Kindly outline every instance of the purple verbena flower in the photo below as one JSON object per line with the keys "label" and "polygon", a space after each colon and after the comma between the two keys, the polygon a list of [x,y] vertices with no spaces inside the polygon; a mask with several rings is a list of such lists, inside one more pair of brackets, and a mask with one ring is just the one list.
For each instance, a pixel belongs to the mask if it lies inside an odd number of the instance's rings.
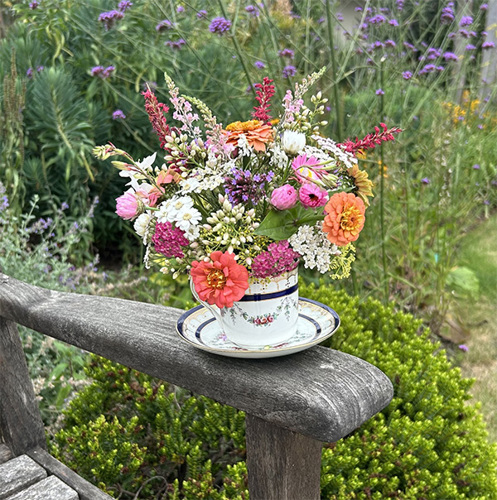
{"label": "purple verbena flower", "polygon": [[31,1],[33,2],[30,2],[29,7],[32,10],[34,10],[38,8],[39,6],[39,2],[35,0]]}
{"label": "purple verbena flower", "polygon": [[37,65],[36,71],[39,73],[44,70],[44,66],[43,65],[39,65],[38,67]]}
{"label": "purple verbena flower", "polygon": [[425,177],[426,178],[421,179],[421,183],[426,184],[424,185],[430,184],[431,180],[430,182],[430,179]]}
{"label": "purple verbena flower", "polygon": [[157,32],[162,32],[168,30],[174,29],[174,24],[170,21],[166,19],[163,20],[157,24],[155,28]]}
{"label": "purple verbena flower", "polygon": [[394,27],[398,27],[399,25],[398,21],[395,19],[390,19],[388,22],[388,24]]}
{"label": "purple verbena flower", "polygon": [[412,72],[408,71],[405,71],[402,73],[402,77],[406,80],[407,80],[411,79],[413,75]]}
{"label": "purple verbena flower", "polygon": [[472,44],[468,44],[467,46],[466,44],[465,50],[467,51],[471,51],[477,49],[475,48],[477,47]]}
{"label": "purple verbena flower", "polygon": [[451,52],[446,52],[442,55],[446,62],[447,61],[458,61],[458,57],[455,53]]}
{"label": "purple verbena flower", "polygon": [[28,79],[32,79],[33,77],[33,68],[29,67],[31,68],[28,68],[26,72],[26,76]]}
{"label": "purple verbena flower", "polygon": [[281,50],[278,53],[279,57],[286,57],[290,59],[293,59],[294,57],[294,52],[292,49],[286,48]]}
{"label": "purple verbena flower", "polygon": [[486,41],[482,43],[482,49],[486,49],[493,48],[495,47],[495,43],[492,41]]}
{"label": "purple verbena flower", "polygon": [[197,12],[196,16],[200,19],[206,19],[208,15],[208,12],[205,10],[201,10]]}
{"label": "purple verbena flower", "polygon": [[460,344],[459,346],[458,344],[458,348],[464,352],[468,352],[469,350],[468,346],[464,344]]}
{"label": "purple verbena flower", "polygon": [[259,10],[256,6],[252,5],[247,5],[249,6],[245,7],[245,11],[251,15],[253,17],[257,17],[260,15],[260,11]]}
{"label": "purple verbena flower", "polygon": [[420,70],[419,75],[433,72],[436,68],[437,67],[433,64],[427,64]]}
{"label": "purple verbena flower", "polygon": [[485,11],[488,9],[488,4],[485,3],[480,6],[480,10]]}
{"label": "purple verbena flower", "polygon": [[386,20],[386,19],[383,15],[379,14],[376,15],[372,17],[368,20],[370,24],[381,24],[385,22]]}
{"label": "purple verbena flower", "polygon": [[380,88],[378,89],[377,89],[375,93],[377,94],[375,95],[383,95],[386,93]]}
{"label": "purple verbena flower", "polygon": [[463,27],[471,25],[473,22],[473,18],[470,16],[463,16],[460,21],[459,24],[460,27]]}
{"label": "purple verbena flower", "polygon": [[343,22],[344,18],[342,13],[338,12],[336,13],[336,17],[339,22]]}
{"label": "purple verbena flower", "polygon": [[259,69],[262,69],[266,67],[266,65],[261,61],[255,61],[254,66]]}
{"label": "purple verbena flower", "polygon": [[288,65],[286,66],[285,66],[282,72],[283,79],[284,78],[294,77],[297,71],[296,67],[292,65]]}
{"label": "purple verbena flower", "polygon": [[376,50],[380,49],[384,47],[384,44],[380,41],[376,41],[371,44],[371,49]]}
{"label": "purple verbena flower", "polygon": [[442,11],[440,20],[442,24],[449,24],[455,19],[455,15],[453,7],[454,7],[454,2],[449,2],[446,7],[443,8]]}
{"label": "purple verbena flower", "polygon": [[186,41],[184,39],[180,39],[176,41],[169,40],[163,43],[165,45],[173,49],[178,50],[184,45],[186,44]]}
{"label": "purple verbena flower", "polygon": [[116,22],[124,17],[124,13],[122,11],[116,10],[111,10],[113,11],[104,12],[100,14],[98,19],[104,26],[106,30],[108,30],[112,27],[113,27]]}
{"label": "purple verbena flower", "polygon": [[438,49],[433,47],[428,49],[427,59],[430,60],[434,60],[441,56],[442,52]]}
{"label": "purple verbena flower", "polygon": [[393,40],[389,39],[384,42],[386,47],[396,48],[396,44]]}
{"label": "purple verbena flower", "polygon": [[217,17],[213,19],[212,20],[209,26],[209,30],[213,33],[215,33],[221,35],[230,30],[232,23],[227,19],[223,17]]}
{"label": "purple verbena flower", "polygon": [[176,9],[177,14],[178,13],[181,13],[185,11],[185,9],[182,5],[178,5]]}
{"label": "purple verbena flower", "polygon": [[64,201],[61,205],[60,209],[63,211],[67,209],[69,209],[69,205],[68,203]]}
{"label": "purple verbena flower", "polygon": [[0,200],[0,213],[9,207],[9,204],[8,197],[5,195],[4,194]]}
{"label": "purple verbena flower", "polygon": [[113,112],[112,117],[113,120],[126,119],[126,116],[122,110],[118,109]]}
{"label": "purple verbena flower", "polygon": [[121,0],[118,5],[118,9],[123,12],[124,12],[133,6],[133,4],[131,1],[127,0]]}

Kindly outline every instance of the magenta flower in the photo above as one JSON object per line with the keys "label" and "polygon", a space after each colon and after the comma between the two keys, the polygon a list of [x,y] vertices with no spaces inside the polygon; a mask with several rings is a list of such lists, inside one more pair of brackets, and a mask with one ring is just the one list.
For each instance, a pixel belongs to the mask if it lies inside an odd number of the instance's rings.
{"label": "magenta flower", "polygon": [[300,187],[299,192],[299,197],[300,201],[305,208],[315,208],[320,207],[326,205],[328,198],[328,193],[324,190],[323,190],[315,184],[311,183],[305,183]]}
{"label": "magenta flower", "polygon": [[173,228],[170,222],[164,223],[157,223],[155,227],[155,232],[152,237],[152,241],[156,252],[164,255],[168,258],[183,258],[184,254],[181,248],[189,245],[189,240],[183,235],[185,234],[180,228]]}
{"label": "magenta flower", "polygon": [[256,256],[253,261],[252,266],[252,275],[257,278],[277,277],[286,272],[292,271],[298,266],[300,254],[291,249],[287,240],[283,240],[281,241],[272,243],[268,246],[268,250]]}
{"label": "magenta flower", "polygon": [[319,181],[323,175],[324,168],[320,164],[318,159],[313,156],[310,156],[309,159],[305,153],[296,157],[292,162],[292,167],[297,178],[300,183],[311,181],[312,182]]}
{"label": "magenta flower", "polygon": [[121,196],[116,199],[116,212],[119,216],[125,220],[130,220],[134,218],[142,212],[144,207],[142,202],[131,192],[127,192]]}
{"label": "magenta flower", "polygon": [[271,196],[271,203],[276,209],[280,210],[284,210],[289,209],[293,207],[297,201],[298,195],[296,190],[292,185],[286,184],[274,190]]}

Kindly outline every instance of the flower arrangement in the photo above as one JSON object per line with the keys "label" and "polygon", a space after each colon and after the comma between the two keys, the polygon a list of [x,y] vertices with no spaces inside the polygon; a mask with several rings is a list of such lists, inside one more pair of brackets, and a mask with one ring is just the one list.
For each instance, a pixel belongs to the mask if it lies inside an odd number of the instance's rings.
{"label": "flower arrangement", "polygon": [[[95,156],[101,160],[120,155],[125,160],[111,162],[128,181],[129,189],[117,199],[117,214],[124,219],[134,221],[134,228],[146,247],[145,265],[158,264],[163,273],[189,273],[200,299],[221,308],[230,307],[243,297],[251,279],[269,279],[293,270],[301,263],[307,268],[330,274],[335,279],[348,277],[355,253],[354,245],[364,225],[368,198],[372,196],[372,184],[365,172],[359,169],[356,154],[392,138],[400,129],[387,127],[383,124],[363,139],[338,144],[320,134],[320,128],[327,123],[321,120],[326,100],[320,92],[310,98],[311,108],[304,104],[303,96],[323,73],[324,69],[296,83],[294,91],[288,90],[283,99],[281,116],[274,120],[271,115],[271,100],[276,90],[268,77],[255,86],[257,103],[250,120],[222,126],[204,103],[195,98],[182,95],[169,76],[165,74],[175,125],[165,119],[170,108],[159,101],[149,88],[144,92],[145,108],[163,151],[159,158],[157,153],[137,162],[129,154],[110,143],[93,149]],[[202,118],[194,110],[195,106]]]}

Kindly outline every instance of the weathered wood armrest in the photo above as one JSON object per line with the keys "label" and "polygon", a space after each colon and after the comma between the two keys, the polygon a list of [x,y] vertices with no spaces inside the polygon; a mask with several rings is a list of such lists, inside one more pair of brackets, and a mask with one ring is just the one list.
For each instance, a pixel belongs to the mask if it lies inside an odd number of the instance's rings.
{"label": "weathered wood armrest", "polygon": [[[299,434],[306,446],[320,447],[321,442],[332,442],[344,437],[386,406],[392,398],[393,390],[390,380],[376,367],[360,359],[338,351],[318,346],[303,352],[280,358],[253,360],[222,357],[196,349],[180,339],[174,329],[182,310],[113,298],[56,292],[29,285],[0,274],[0,318],[19,324],[140,371],[247,412],[247,448],[249,454],[255,442],[274,437],[278,427],[288,439],[285,446],[295,443]],[[249,475],[256,465],[249,460]],[[280,431],[278,442],[286,441]],[[0,342],[0,361],[4,362]],[[252,498],[260,498],[251,490]],[[4,388],[0,388],[0,401],[3,394]]]}

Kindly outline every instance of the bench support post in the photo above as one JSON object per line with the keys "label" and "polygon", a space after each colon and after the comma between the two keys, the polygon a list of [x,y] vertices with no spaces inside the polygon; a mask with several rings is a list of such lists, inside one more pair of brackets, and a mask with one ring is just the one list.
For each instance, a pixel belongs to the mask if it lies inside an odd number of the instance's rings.
{"label": "bench support post", "polygon": [[0,436],[16,457],[38,446],[46,450],[46,444],[43,424],[29,374],[18,330],[16,324],[0,317]]}
{"label": "bench support post", "polygon": [[247,457],[248,481],[251,500],[320,500],[320,477],[322,442],[288,430],[247,414],[246,419],[246,435]]}

